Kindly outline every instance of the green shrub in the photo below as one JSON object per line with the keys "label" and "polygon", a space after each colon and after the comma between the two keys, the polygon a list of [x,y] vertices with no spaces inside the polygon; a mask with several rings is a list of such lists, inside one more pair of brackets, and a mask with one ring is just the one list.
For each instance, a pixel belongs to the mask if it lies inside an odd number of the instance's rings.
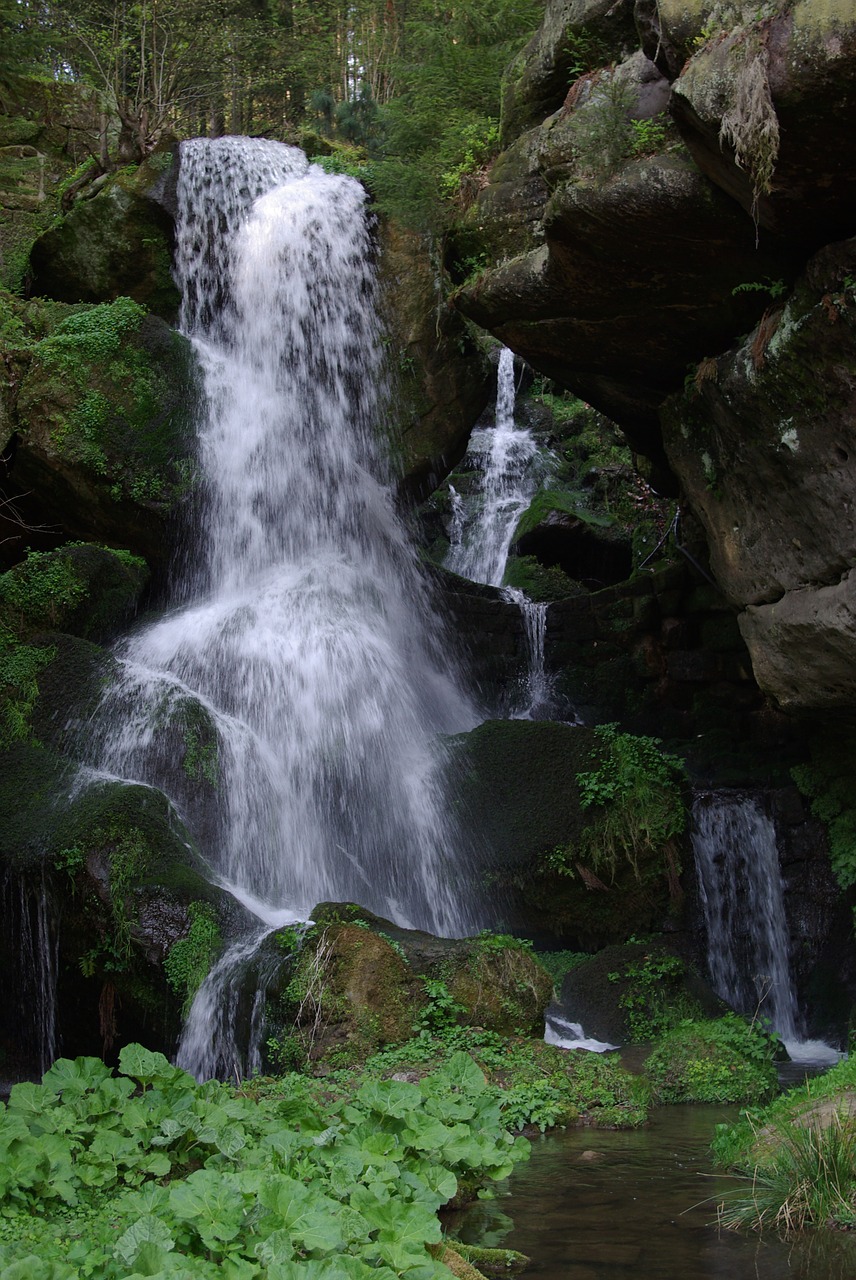
{"label": "green shrub", "polygon": [[598,876],[606,876],[613,883],[620,871],[630,867],[637,882],[667,871],[672,879],[680,872],[673,840],[685,829],[686,816],[682,788],[686,775],[682,760],[660,750],[660,739],[620,732],[615,722],[596,728],[599,759],[595,767],[577,774],[582,810],[595,810],[593,820],[583,828],[578,847],[560,846],[548,857],[549,866],[563,874],[573,874],[575,862],[583,859]]}
{"label": "green shrub", "polygon": [[164,968],[169,984],[175,992],[183,997],[183,1015],[187,1013],[195,995],[208,973],[222,944],[222,940],[215,911],[210,904],[195,900],[188,905],[189,928],[185,936],[174,942],[164,960]]}
{"label": "green shrub", "polygon": [[774,1091],[777,1081],[774,1057],[778,1042],[756,1025],[751,1025],[734,1013],[719,1019],[701,1022],[684,1021],[666,1035],[646,1061],[645,1067],[656,1100],[662,1103],[691,1102],[725,1103],[762,1101]]}

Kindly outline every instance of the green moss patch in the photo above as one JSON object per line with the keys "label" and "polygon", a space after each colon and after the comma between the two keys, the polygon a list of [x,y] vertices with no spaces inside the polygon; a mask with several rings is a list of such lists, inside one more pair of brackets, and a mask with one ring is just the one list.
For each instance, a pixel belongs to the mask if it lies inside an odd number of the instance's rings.
{"label": "green moss patch", "polygon": [[0,576],[0,623],[21,635],[43,630],[59,630],[86,638],[103,638],[116,630],[132,613],[148,578],[148,568],[143,560],[129,553],[92,545],[73,544],[48,552],[30,552],[25,561]]}
{"label": "green moss patch", "polygon": [[706,1022],[683,1022],[665,1036],[647,1060],[644,1068],[652,1086],[654,1097],[661,1103],[691,1102],[708,1103],[757,1103],[770,1097],[778,1085],[774,1059],[778,1044],[757,1027],[749,1024],[737,1014],[729,1014],[720,1019]]}

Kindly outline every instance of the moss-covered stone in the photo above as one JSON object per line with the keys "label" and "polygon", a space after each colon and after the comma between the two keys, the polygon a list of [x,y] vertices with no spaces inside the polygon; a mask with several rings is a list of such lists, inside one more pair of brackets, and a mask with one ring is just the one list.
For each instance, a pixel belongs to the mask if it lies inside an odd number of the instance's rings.
{"label": "moss-covered stone", "polygon": [[67,534],[129,547],[161,564],[169,552],[164,543],[166,525],[193,488],[192,421],[195,375],[189,343],[129,298],[119,299],[113,303],[57,310],[40,303],[24,311],[11,305],[8,310],[9,348],[16,376],[5,414],[15,434],[8,450],[12,482],[38,502],[48,524],[60,525]]}
{"label": "moss-covered stone", "polygon": [[682,1020],[717,1017],[729,1010],[667,938],[658,938],[646,943],[630,943],[607,947],[569,971],[562,981],[560,1006],[582,1024],[587,1035],[614,1044],[652,1040],[679,1024]]}
{"label": "moss-covered stone", "polygon": [[133,613],[149,576],[146,563],[137,556],[94,545],[69,545],[50,552],[31,552],[26,560],[0,576],[0,627],[21,637],[39,631],[56,630],[87,639],[103,639],[116,631]]}
{"label": "moss-covered stone", "polygon": [[104,177],[85,189],[64,218],[35,242],[30,257],[32,292],[67,302],[108,302],[123,296],[131,297],[155,314],[173,320],[181,298],[171,276],[172,220],[163,206],[149,194],[173,159],[169,152],[158,152],[143,163]]}
{"label": "moss-covered stone", "polygon": [[676,850],[646,844],[635,869],[628,862],[601,874],[592,868],[585,833],[595,830],[597,809],[588,814],[582,807],[578,775],[594,768],[599,757],[597,736],[585,727],[547,722],[490,721],[453,741],[451,756],[455,800],[481,835],[486,876],[503,916],[527,933],[551,931],[578,949],[587,949],[626,937],[635,930],[661,925],[676,891]]}

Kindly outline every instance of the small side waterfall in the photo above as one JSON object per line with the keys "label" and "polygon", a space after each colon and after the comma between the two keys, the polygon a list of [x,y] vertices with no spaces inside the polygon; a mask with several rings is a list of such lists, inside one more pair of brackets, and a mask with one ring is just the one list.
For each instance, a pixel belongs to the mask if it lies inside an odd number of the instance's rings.
{"label": "small side waterfall", "polygon": [[694,829],[692,840],[708,939],[708,954],[712,984],[716,992],[741,1012],[751,1015],[759,1010],[787,1043],[797,1040],[797,1007],[790,976],[789,941],[774,824],[753,796],[710,792],[699,795],[693,805]]}
{"label": "small side waterfall", "polygon": [[791,975],[788,930],[775,826],[754,796],[727,792],[708,792],[697,795],[693,807],[694,830],[692,841],[708,940],[708,960],[712,984],[719,995],[748,1016],[760,1012],[780,1035],[793,1061],[827,1063],[837,1060],[839,1053],[824,1042],[800,1039],[800,1017]]}
{"label": "small side waterfall", "polygon": [[3,917],[8,923],[10,935],[6,943],[18,959],[17,971],[21,976],[22,985],[18,992],[19,1040],[29,1059],[36,1064],[40,1073],[44,1073],[56,1058],[59,1049],[57,1029],[58,932],[53,919],[47,886],[43,875],[34,880],[21,874],[8,873],[3,882]]}
{"label": "small side waterfall", "polygon": [[[416,557],[394,512],[387,469],[376,445],[381,367],[364,188],[350,178],[326,175],[294,147],[235,137],[181,143],[175,271],[183,292],[181,328],[194,344],[205,386],[198,442],[204,507],[198,545],[176,590],[176,608],[120,645],[122,678],[101,706],[101,745],[91,764],[112,776],[141,781],[164,790],[193,834],[216,879],[265,925],[226,954],[197,997],[182,1039],[181,1063],[200,1074],[231,1061],[234,1050],[230,1000],[238,971],[275,920],[304,918],[319,900],[355,900],[400,924],[454,936],[478,925],[478,911],[461,885],[465,850],[442,791],[437,735],[471,729],[478,719],[456,681]],[[206,743],[207,790],[182,772],[181,742]],[[213,1026],[208,1017],[216,1006],[228,1010]]]}
{"label": "small side waterfall", "polygon": [[[531,432],[516,425],[513,353],[507,348],[501,349],[497,373],[497,396],[493,427],[473,431],[466,454],[481,475],[478,491],[466,499],[450,485],[451,522],[449,531],[450,547],[445,563],[447,568],[472,581],[501,587],[511,541],[520,518],[529,505],[540,483],[538,445]],[[547,605],[530,600],[521,589],[505,587],[502,595],[520,609],[526,635],[528,664],[523,704],[516,717],[531,718],[551,704],[552,684],[546,674],[544,647]]]}
{"label": "small side waterfall", "polygon": [[520,517],[527,508],[538,486],[537,467],[538,446],[531,432],[517,427],[514,420],[515,395],[513,353],[504,347],[500,354],[497,378],[497,395],[494,426],[472,432],[467,457],[480,474],[478,491],[468,498],[452,493],[452,522],[450,550],[446,558],[446,567],[472,581],[495,586],[501,586],[512,536]]}
{"label": "small side waterfall", "polygon": [[527,667],[524,705],[514,718],[537,719],[540,712],[549,711],[553,704],[554,680],[546,671],[545,656],[546,625],[548,604],[532,601],[521,589],[505,586],[502,593],[504,598],[517,605],[523,618],[527,647]]}

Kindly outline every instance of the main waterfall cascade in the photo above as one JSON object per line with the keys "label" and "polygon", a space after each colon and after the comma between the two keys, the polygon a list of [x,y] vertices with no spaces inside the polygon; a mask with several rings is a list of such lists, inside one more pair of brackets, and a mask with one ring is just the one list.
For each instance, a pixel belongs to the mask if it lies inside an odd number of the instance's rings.
{"label": "main waterfall cascade", "polygon": [[[265,141],[230,138],[181,143],[175,274],[184,294],[180,325],[197,352],[204,388],[198,445],[204,512],[191,566],[176,585],[177,607],[121,644],[121,680],[105,699],[97,768],[104,774],[163,788],[198,843],[214,880],[232,892],[258,920],[257,937],[286,920],[304,919],[319,900],[354,900],[400,924],[455,935],[478,924],[460,886],[462,850],[441,791],[436,735],[470,729],[478,719],[453,677],[415,556],[393,511],[387,474],[376,441],[382,411],[372,256],[361,185],[346,177],[327,175],[292,147]],[[206,797],[175,762],[175,725],[211,736],[217,788]],[[180,1056],[183,1065],[205,1072],[215,1065],[194,1040],[192,1011]],[[224,985],[246,959],[246,938],[217,967]],[[210,1000],[217,971],[196,997],[199,1006]]]}
{"label": "main waterfall cascade", "polygon": [[[544,479],[544,453],[529,430],[516,425],[514,357],[510,349],[501,348],[497,371],[497,394],[493,426],[472,431],[466,457],[479,476],[477,492],[465,498],[449,485],[451,510],[450,547],[444,564],[452,571],[475,582],[501,588],[511,542],[518,523]],[[552,700],[552,683],[545,669],[546,604],[532,601],[520,588],[503,587],[503,597],[520,609],[526,638],[528,665],[523,709],[516,713],[522,718],[531,718],[549,708]]]}
{"label": "main waterfall cascade", "polygon": [[780,1035],[793,1060],[830,1061],[839,1056],[822,1042],[801,1040],[797,1003],[791,976],[788,931],[775,827],[755,796],[723,792],[707,792],[697,795],[693,807],[693,849],[708,942],[708,963],[712,985],[718,994],[745,1015],[761,1014]]}

